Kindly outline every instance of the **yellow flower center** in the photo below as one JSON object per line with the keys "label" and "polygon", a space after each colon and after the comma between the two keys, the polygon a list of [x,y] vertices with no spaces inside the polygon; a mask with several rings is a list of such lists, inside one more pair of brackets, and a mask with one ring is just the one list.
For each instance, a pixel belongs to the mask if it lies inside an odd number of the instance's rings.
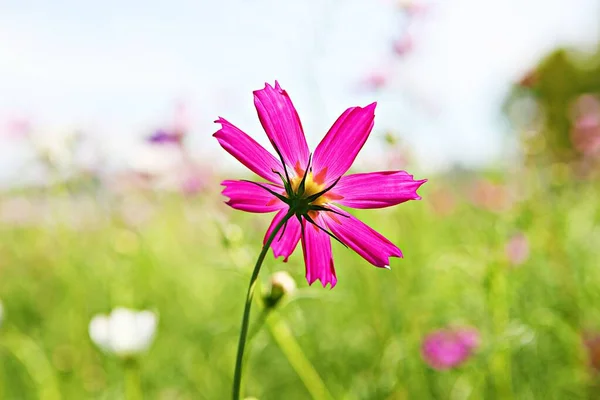
{"label": "yellow flower center", "polygon": [[[309,172],[306,177],[305,184],[305,188],[304,192],[303,197],[306,198],[320,192],[325,189],[325,185],[322,183],[317,183],[314,178],[312,172]],[[294,192],[297,192],[301,182],[303,178],[302,176],[296,176],[291,179],[291,185]],[[311,204],[316,205],[322,205],[326,203],[328,199],[324,194],[313,201],[312,200]]]}

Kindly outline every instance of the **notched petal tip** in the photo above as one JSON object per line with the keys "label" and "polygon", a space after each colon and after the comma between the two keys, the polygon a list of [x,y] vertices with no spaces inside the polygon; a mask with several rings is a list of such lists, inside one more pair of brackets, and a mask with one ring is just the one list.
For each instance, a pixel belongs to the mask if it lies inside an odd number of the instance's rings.
{"label": "notched petal tip", "polygon": [[311,286],[317,281],[318,281],[320,282],[323,288],[327,288],[328,284],[330,286],[329,288],[330,290],[334,288],[336,286],[337,282],[337,278],[333,277],[335,278],[332,280],[326,280],[328,279],[323,280],[320,278],[309,279],[307,276],[307,281],[310,287]]}
{"label": "notched petal tip", "polygon": [[266,91],[272,90],[276,90],[281,92],[281,88],[278,83],[279,82],[275,81],[275,87],[271,86],[271,84],[267,82],[265,82],[265,85],[263,89],[259,89],[255,90],[252,92],[254,97],[256,98],[261,92]]}
{"label": "notched petal tip", "polygon": [[390,254],[385,261],[385,263],[381,263],[379,264],[371,262],[371,264],[378,268],[386,269],[387,270],[391,270],[390,263],[390,259],[393,258],[404,258],[402,252],[401,254],[400,250],[398,254]]}
{"label": "notched petal tip", "polygon": [[224,124],[228,124],[228,121],[222,117],[219,116],[216,120],[213,121],[213,123],[222,125],[221,126],[221,128],[214,133],[213,136],[213,137],[217,137],[217,133],[218,134],[223,131],[223,126]]}
{"label": "notched petal tip", "polygon": [[428,179],[424,179],[420,180],[416,180],[417,185],[414,189],[414,200],[422,200],[422,198],[417,192],[422,186],[422,185],[428,181]]}
{"label": "notched petal tip", "polygon": [[284,257],[283,258],[282,262],[287,263],[289,259],[289,255],[286,255],[281,252],[276,252],[275,249],[272,249],[273,256],[275,259],[279,259],[280,257]]}

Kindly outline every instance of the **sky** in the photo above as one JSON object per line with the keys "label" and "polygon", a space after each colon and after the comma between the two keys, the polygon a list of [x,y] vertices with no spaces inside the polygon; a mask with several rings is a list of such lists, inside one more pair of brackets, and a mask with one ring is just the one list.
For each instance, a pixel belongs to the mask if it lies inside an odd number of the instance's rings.
{"label": "sky", "polygon": [[[390,59],[390,42],[401,32],[404,23],[392,0],[312,0],[288,2],[271,0],[163,1],[0,0],[0,124],[15,115],[31,118],[37,136],[47,141],[73,127],[82,128],[115,165],[132,165],[140,153],[140,138],[170,119],[175,102],[183,101],[188,107],[192,124],[190,144],[198,156],[217,166],[231,167],[234,163],[210,135],[217,129],[213,122],[218,115],[227,118],[263,144],[268,144],[253,107],[252,92],[277,79],[290,95],[301,117],[310,145],[315,146],[339,114],[347,107],[378,101],[374,139],[368,142],[359,162],[368,163],[381,153],[383,131],[394,130],[412,147],[423,170],[442,169],[456,163],[480,165],[503,156],[508,128],[498,109],[512,83],[546,52],[560,44],[591,47],[600,37],[600,0],[441,0],[427,3],[427,11],[413,31],[414,51],[400,61]],[[23,161],[30,156],[26,147],[17,141],[5,141],[0,150],[0,180],[17,178]],[[393,76],[386,89],[367,92],[358,85],[368,74],[392,68]]]}

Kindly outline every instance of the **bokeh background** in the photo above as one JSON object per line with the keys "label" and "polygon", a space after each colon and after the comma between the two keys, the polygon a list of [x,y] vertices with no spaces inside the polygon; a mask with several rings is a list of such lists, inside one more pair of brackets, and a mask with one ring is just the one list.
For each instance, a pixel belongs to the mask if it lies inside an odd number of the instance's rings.
{"label": "bokeh background", "polygon": [[[258,299],[253,312],[255,325],[246,366],[245,394],[261,399],[600,399],[600,93],[600,2],[596,0],[469,0],[423,1],[310,0],[285,3],[267,0],[104,2],[0,1],[0,399],[228,399],[245,289],[271,217],[230,210],[222,201],[220,180],[253,178],[212,139],[218,115],[227,118],[267,147],[252,101],[252,92],[277,79],[292,97],[313,148],[344,108],[378,101],[375,128],[352,170],[358,171],[401,169],[429,181],[418,191],[423,199],[388,209],[354,213],[402,248],[405,258],[392,260],[390,271],[375,268],[349,250],[333,244],[339,284],[332,290],[306,284],[300,249],[285,263],[268,256],[261,274],[260,292],[268,293],[275,271],[288,271],[298,287],[268,313]],[[152,312],[156,328],[129,317],[104,331],[129,352],[100,344],[92,319],[120,307]]]}

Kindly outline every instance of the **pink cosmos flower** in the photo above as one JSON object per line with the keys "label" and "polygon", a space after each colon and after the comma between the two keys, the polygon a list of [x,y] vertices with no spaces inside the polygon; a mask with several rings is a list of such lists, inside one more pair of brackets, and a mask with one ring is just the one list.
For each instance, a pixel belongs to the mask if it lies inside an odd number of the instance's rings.
{"label": "pink cosmos flower", "polygon": [[514,265],[519,265],[525,262],[529,255],[529,243],[527,237],[522,233],[517,233],[510,238],[505,247],[505,253],[509,261]]}
{"label": "pink cosmos flower", "polygon": [[573,125],[570,133],[572,142],[576,150],[585,156],[592,157],[600,154],[600,101],[597,97],[587,94],[579,97],[575,103],[573,113]]}
{"label": "pink cosmos flower", "polygon": [[31,133],[32,129],[32,124],[30,120],[26,118],[22,117],[15,117],[8,120],[3,128],[4,129],[0,129],[0,136],[6,135],[7,137],[14,138],[25,138]]}
{"label": "pink cosmos flower", "polygon": [[425,338],[421,349],[424,360],[433,368],[441,370],[455,367],[465,362],[475,349],[479,346],[480,340],[479,332],[473,328],[457,328],[455,329],[443,329],[432,332]]}
{"label": "pink cosmos flower", "polygon": [[377,267],[389,268],[389,257],[403,257],[400,249],[376,231],[337,206],[338,205],[356,208],[382,208],[421,198],[415,191],[427,180],[415,180],[405,171],[390,171],[344,175],[348,170],[367,139],[373,126],[376,102],[364,107],[350,107],[338,118],[312,154],[308,148],[299,117],[286,91],[276,82],[274,88],[267,83],[265,88],[254,92],[254,102],[262,125],[279,158],[274,156],[246,134],[223,118],[216,120],[222,127],[214,135],[224,149],[268,183],[228,180],[223,182],[223,194],[229,198],[228,205],[239,210],[256,213],[277,212],[265,236],[265,242],[275,228],[291,210],[295,210],[295,218],[290,218],[280,234],[270,244],[275,257],[283,256],[285,262],[301,240],[306,268],[306,277],[309,284],[319,280],[324,287],[329,283],[333,289],[337,282],[331,250],[331,237],[354,250],[366,260]]}
{"label": "pink cosmos flower", "polygon": [[398,56],[404,56],[411,52],[414,48],[414,41],[411,35],[407,33],[401,37],[393,41],[392,46],[394,53]]}
{"label": "pink cosmos flower", "polygon": [[473,203],[482,208],[495,212],[501,212],[507,210],[512,204],[513,199],[506,185],[499,184],[483,179],[479,179],[472,186],[470,195]]}
{"label": "pink cosmos flower", "polygon": [[600,333],[592,331],[584,332],[582,339],[588,357],[588,361],[591,368],[597,371],[600,371]]}
{"label": "pink cosmos flower", "polygon": [[375,70],[369,73],[362,78],[358,85],[358,89],[362,91],[373,91],[382,89],[390,83],[391,77],[391,73],[388,67],[383,67]]}

